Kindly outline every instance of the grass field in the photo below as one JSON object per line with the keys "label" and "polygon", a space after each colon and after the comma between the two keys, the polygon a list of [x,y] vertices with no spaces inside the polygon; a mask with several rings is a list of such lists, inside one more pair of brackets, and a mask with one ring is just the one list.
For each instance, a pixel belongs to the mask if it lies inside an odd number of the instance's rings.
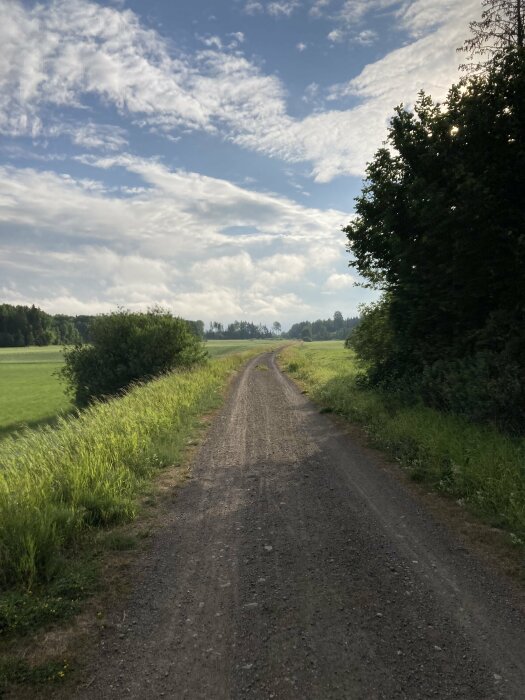
{"label": "grass field", "polygon": [[513,439],[487,426],[478,426],[456,416],[442,413],[421,405],[408,406],[399,403],[392,396],[361,388],[356,383],[358,368],[355,356],[340,343],[328,342],[317,342],[286,348],[281,355],[283,367],[304,385],[311,397],[326,411],[332,411],[364,426],[373,444],[391,455],[407,470],[413,479],[430,483],[437,489],[452,496],[493,525],[508,529],[515,544],[525,544],[525,439]]}
{"label": "grass field", "polygon": [[[0,438],[25,426],[33,427],[55,422],[58,415],[66,413],[73,408],[70,398],[65,392],[65,386],[54,373],[63,365],[62,348],[55,346],[42,347],[12,348],[0,348]],[[211,358],[218,357],[255,348],[263,348],[275,345],[275,341],[240,341],[207,341],[205,346]]]}
{"label": "grass field", "polygon": [[209,354],[212,358],[243,351],[250,350],[254,348],[260,348],[262,352],[266,348],[275,347],[279,341],[273,340],[212,340],[206,342],[205,346]]}
{"label": "grass field", "polygon": [[11,348],[0,348],[0,437],[25,425],[34,426],[54,420],[58,414],[66,412],[71,408],[71,401],[64,391],[64,386],[54,374],[63,364],[61,349],[55,345],[45,347]]}

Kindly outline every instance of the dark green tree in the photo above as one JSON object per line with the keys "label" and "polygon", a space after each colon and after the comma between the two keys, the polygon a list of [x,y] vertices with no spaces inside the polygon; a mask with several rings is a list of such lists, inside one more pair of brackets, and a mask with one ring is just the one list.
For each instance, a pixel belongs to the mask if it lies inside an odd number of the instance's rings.
{"label": "dark green tree", "polygon": [[482,71],[488,68],[495,57],[500,57],[513,49],[523,50],[524,44],[525,0],[482,0],[482,12],[481,19],[470,23],[471,35],[458,50],[468,55],[469,62],[461,66],[462,70],[475,71]]}
{"label": "dark green tree", "polygon": [[167,311],[157,308],[145,313],[134,313],[124,310],[96,317],[90,327],[91,344],[87,345],[77,345],[65,351],[65,364],[62,374],[75,398],[77,405],[84,406],[94,399],[117,394],[134,382],[146,380],[179,367],[188,367],[203,360],[206,356],[200,341],[186,320],[174,317]]}
{"label": "dark green tree", "polygon": [[[380,150],[368,168],[363,191],[356,201],[357,217],[345,229],[355,266],[370,285],[386,292],[389,349],[373,362],[372,372],[377,381],[416,375],[430,377],[433,363],[464,361],[484,366],[480,381],[491,375],[501,375],[502,366],[512,367],[517,376],[511,392],[507,378],[493,392],[502,394],[499,403],[523,402],[525,358],[525,201],[525,63],[522,50],[513,50],[495,58],[487,73],[473,76],[452,87],[443,106],[422,93],[413,112],[399,107],[391,123],[387,147]],[[446,383],[447,370],[429,384]],[[454,373],[463,371],[456,363]]]}

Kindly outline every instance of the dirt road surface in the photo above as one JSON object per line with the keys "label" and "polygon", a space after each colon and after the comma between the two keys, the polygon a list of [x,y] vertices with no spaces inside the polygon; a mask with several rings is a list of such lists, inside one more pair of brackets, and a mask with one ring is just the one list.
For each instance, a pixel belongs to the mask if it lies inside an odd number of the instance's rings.
{"label": "dirt road surface", "polygon": [[196,457],[191,481],[177,494],[169,521],[157,537],[139,572],[125,614],[119,612],[105,634],[93,665],[74,697],[100,700],[104,698],[264,699],[476,698],[525,698],[525,630],[523,610],[510,585],[488,570],[418,504],[403,485],[320,411],[277,369],[274,355],[267,354],[251,361],[235,380],[227,400]]}

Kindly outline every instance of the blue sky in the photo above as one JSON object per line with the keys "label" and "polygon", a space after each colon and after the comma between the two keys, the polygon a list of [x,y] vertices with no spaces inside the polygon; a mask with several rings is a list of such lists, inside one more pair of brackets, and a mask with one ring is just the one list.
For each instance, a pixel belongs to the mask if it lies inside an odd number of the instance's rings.
{"label": "blue sky", "polygon": [[242,318],[270,324],[277,319],[286,327],[294,321],[331,316],[336,309],[353,316],[359,304],[374,298],[374,293],[356,286],[341,228],[350,220],[366,164],[385,138],[388,120],[396,103],[411,104],[422,87],[439,100],[458,76],[456,48],[468,34],[468,22],[479,15],[479,0],[129,0],[96,3],[85,0],[57,0],[41,3],[0,0],[0,225],[0,299],[9,303],[35,303],[51,313],[97,313],[123,306],[139,310],[158,303],[187,318],[229,321]]}

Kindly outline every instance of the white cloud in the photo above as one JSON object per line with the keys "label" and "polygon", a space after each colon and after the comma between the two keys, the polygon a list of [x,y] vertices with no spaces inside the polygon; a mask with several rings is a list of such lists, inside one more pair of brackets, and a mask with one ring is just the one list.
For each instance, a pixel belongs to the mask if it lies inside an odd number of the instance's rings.
{"label": "white cloud", "polygon": [[296,0],[276,0],[268,3],[267,8],[267,12],[271,15],[275,16],[279,16],[283,15],[288,17],[299,7],[301,3]]}
{"label": "white cloud", "polygon": [[314,0],[314,1],[310,9],[309,14],[313,17],[320,17],[324,16],[325,12],[325,8],[329,6],[332,0]]}
{"label": "white cloud", "polygon": [[126,135],[126,131],[120,126],[99,124],[89,122],[79,125],[72,124],[68,126],[64,125],[51,128],[48,132],[48,136],[53,136],[55,132],[58,134],[63,133],[69,135],[73,143],[88,150],[94,150],[117,151],[128,145],[128,141]]}
{"label": "white cloud", "polygon": [[346,289],[355,285],[355,279],[350,274],[346,274],[332,273],[327,279],[325,283],[325,289],[329,291],[337,291]]}
{"label": "white cloud", "polygon": [[330,31],[328,35],[327,36],[328,40],[333,43],[339,43],[343,41],[345,37],[345,33],[340,29],[335,29],[331,31]]}
{"label": "white cloud", "polygon": [[290,17],[295,10],[301,6],[300,0],[273,0],[264,3],[257,0],[248,0],[244,6],[244,12],[253,15],[253,14],[266,13],[274,17]]}
{"label": "white cloud", "polygon": [[260,13],[264,12],[264,7],[261,2],[259,2],[256,0],[248,0],[244,7],[244,12],[248,14],[253,14]]}
{"label": "white cloud", "polygon": [[[241,317],[265,321],[293,319],[309,307],[302,294],[305,280],[314,281],[322,270],[346,259],[340,226],[347,220],[345,213],[306,208],[286,198],[251,191],[222,180],[182,171],[171,171],[158,162],[124,155],[82,159],[85,164],[91,163],[95,173],[112,168],[123,168],[141,178],[143,186],[120,195],[95,180],[78,180],[51,172],[0,166],[0,260],[0,273],[9,291],[9,299],[38,304],[51,311],[86,312],[106,310],[120,304],[139,309],[158,303],[188,317],[231,319]],[[20,250],[20,236],[28,243]],[[32,286],[26,286],[29,273]]]}
{"label": "white cloud", "polygon": [[296,49],[300,52],[302,52],[306,50],[307,48],[307,44],[303,42],[300,42],[296,44]]}
{"label": "white cloud", "polygon": [[370,45],[374,43],[378,40],[379,36],[375,31],[369,29],[359,32],[355,38],[355,41],[360,44],[366,46]]}
{"label": "white cloud", "polygon": [[[313,104],[315,111],[303,119],[293,118],[287,111],[285,88],[278,77],[266,74],[237,50],[219,49],[225,43],[218,37],[210,37],[211,46],[190,56],[175,52],[157,32],[144,28],[134,13],[81,0],[58,0],[29,9],[14,0],[0,0],[3,21],[0,27],[0,133],[38,136],[60,131],[60,125],[49,123],[49,109],[64,105],[81,108],[87,95],[113,105],[138,124],[177,139],[180,129],[206,131],[250,149],[291,162],[311,162],[311,174],[321,183],[343,174],[362,175],[366,163],[385,137],[385,128],[394,106],[402,101],[411,104],[422,87],[440,99],[456,76],[458,58],[454,48],[462,43],[470,19],[479,11],[478,0],[419,0],[395,4],[397,26],[414,37],[412,42],[365,67],[361,74],[344,83],[332,87],[328,95],[333,101],[358,97],[357,107],[321,111],[318,102]],[[359,23],[370,10],[381,11],[394,7],[394,0],[347,0],[342,3],[315,2],[311,9],[338,19],[339,25],[330,34],[333,41],[341,40],[351,28],[355,41],[372,42],[374,36],[366,27],[356,31],[352,24]],[[91,133],[70,128],[71,137],[80,145],[117,150],[125,146],[125,134],[104,132],[93,126]],[[270,3],[249,3],[252,12],[257,8],[285,15],[299,5],[296,0]]]}

